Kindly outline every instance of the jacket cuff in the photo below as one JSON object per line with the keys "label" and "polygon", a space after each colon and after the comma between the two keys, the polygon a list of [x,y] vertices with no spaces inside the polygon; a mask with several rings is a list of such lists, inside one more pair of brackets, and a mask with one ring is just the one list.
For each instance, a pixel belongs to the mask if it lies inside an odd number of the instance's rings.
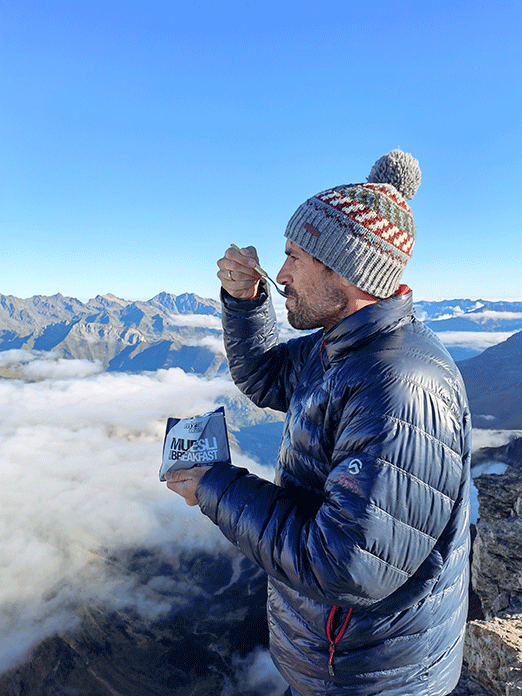
{"label": "jacket cuff", "polygon": [[255,299],[249,300],[240,300],[233,297],[223,288],[221,290],[221,302],[226,309],[247,311],[255,309],[261,306],[269,298],[269,293],[266,287],[266,281],[262,280],[259,289],[259,295]]}
{"label": "jacket cuff", "polygon": [[221,463],[216,463],[203,476],[196,490],[196,498],[202,512],[208,517],[217,525],[218,509],[219,503],[226,491],[233,482],[244,475],[249,473],[247,469],[243,468],[239,468],[229,464]]}

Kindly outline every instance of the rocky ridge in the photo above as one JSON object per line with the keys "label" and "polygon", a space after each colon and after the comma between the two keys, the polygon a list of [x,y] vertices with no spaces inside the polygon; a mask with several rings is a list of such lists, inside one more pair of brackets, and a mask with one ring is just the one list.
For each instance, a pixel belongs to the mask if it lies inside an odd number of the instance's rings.
{"label": "rocky ridge", "polygon": [[186,553],[169,563],[144,549],[106,560],[119,572],[132,577],[148,601],[160,603],[167,599],[172,605],[171,611],[153,622],[130,608],[111,609],[105,606],[90,606],[83,609],[80,626],[47,638],[34,649],[23,664],[0,675],[0,693],[4,696],[207,696],[226,694],[230,696],[258,696],[258,691],[242,689],[239,665],[256,649],[266,649],[268,638],[265,613],[266,577],[232,546],[228,554]]}
{"label": "rocky ridge", "polygon": [[479,450],[474,458],[475,464],[487,461],[501,461],[509,466],[504,473],[493,475],[482,474],[473,480],[478,491],[479,515],[473,547],[471,573],[473,589],[480,601],[483,617],[472,619],[468,622],[464,655],[469,673],[474,681],[496,696],[522,695],[522,436],[503,447]]}

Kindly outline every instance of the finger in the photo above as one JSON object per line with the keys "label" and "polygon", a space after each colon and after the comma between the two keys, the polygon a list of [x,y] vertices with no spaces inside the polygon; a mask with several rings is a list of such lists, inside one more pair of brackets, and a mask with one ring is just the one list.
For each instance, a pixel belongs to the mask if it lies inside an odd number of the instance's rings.
{"label": "finger", "polygon": [[221,282],[223,288],[231,295],[239,299],[252,299],[257,292],[257,288],[260,281],[260,277],[257,273],[257,277],[242,281],[236,280],[236,274],[234,271],[230,276],[228,272],[219,271],[217,275]]}
{"label": "finger", "polygon": [[251,299],[258,295],[259,282],[261,278],[260,274],[254,268],[257,261],[257,253],[254,247],[249,247],[243,250],[240,250],[230,247],[225,253],[224,257],[220,259],[217,263],[219,270],[217,275],[225,291],[233,297],[237,299]]}
{"label": "finger", "polygon": [[248,247],[242,249],[231,247],[225,252],[225,258],[241,266],[245,266],[247,268],[253,268],[258,262],[257,253],[255,247]]}
{"label": "finger", "polygon": [[217,274],[222,286],[230,295],[239,299],[250,299],[256,295],[258,287],[261,277],[258,272],[253,269],[246,269],[243,267],[239,271],[237,266],[231,261],[225,259],[218,263],[220,269]]}
{"label": "finger", "polygon": [[168,489],[184,498],[186,503],[191,506],[193,506],[197,504],[194,491],[195,490],[193,481],[187,479],[182,481],[167,481],[167,487]]}
{"label": "finger", "polygon": [[218,277],[223,280],[231,280],[231,274],[236,281],[250,280],[254,279],[258,281],[259,275],[253,266],[239,263],[232,259],[225,257],[216,262],[220,271],[218,273]]}
{"label": "finger", "polygon": [[[224,257],[218,261],[218,267],[228,274],[233,271],[236,276],[236,280],[248,280],[243,276],[237,276],[236,273],[244,273],[248,276],[253,278],[258,279],[256,268],[258,261],[257,253],[255,247],[251,246],[240,250],[237,246],[233,245],[225,252]],[[220,276],[220,279],[226,280],[225,276]]]}
{"label": "finger", "polygon": [[170,483],[182,483],[191,479],[192,477],[192,469],[176,469],[176,470],[165,472],[165,479]]}
{"label": "finger", "polygon": [[188,469],[176,469],[165,473],[165,479],[169,482],[180,483],[188,481],[199,481],[211,467],[207,466],[198,466],[196,467],[192,467]]}
{"label": "finger", "polygon": [[247,251],[247,255],[248,255],[255,259],[256,264],[259,263],[259,260],[256,248],[252,246],[248,246],[248,247],[241,249],[242,253]]}
{"label": "finger", "polygon": [[236,291],[244,291],[251,290],[254,286],[258,284],[262,277],[257,273],[254,275],[249,276],[236,271],[218,271],[217,275],[225,289],[233,289]]}
{"label": "finger", "polygon": [[225,280],[237,283],[244,283],[251,284],[252,282],[256,282],[262,277],[256,269],[246,269],[243,267],[230,267],[230,265],[220,271],[220,276]]}
{"label": "finger", "polygon": [[199,504],[192,490],[190,491],[185,490],[184,484],[169,484],[168,482],[167,486],[171,491],[177,494],[184,499],[186,504],[190,506],[195,506]]}

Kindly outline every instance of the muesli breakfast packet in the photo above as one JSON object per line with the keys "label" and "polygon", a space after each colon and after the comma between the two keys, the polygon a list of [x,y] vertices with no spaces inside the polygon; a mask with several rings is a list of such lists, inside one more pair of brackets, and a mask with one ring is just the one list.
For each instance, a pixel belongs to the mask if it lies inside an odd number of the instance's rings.
{"label": "muesli breakfast packet", "polygon": [[163,458],[159,476],[161,481],[165,481],[165,474],[170,471],[191,468],[195,466],[208,466],[218,462],[231,463],[224,407],[220,407],[215,410],[206,414],[183,419],[177,418],[168,418],[163,448]]}

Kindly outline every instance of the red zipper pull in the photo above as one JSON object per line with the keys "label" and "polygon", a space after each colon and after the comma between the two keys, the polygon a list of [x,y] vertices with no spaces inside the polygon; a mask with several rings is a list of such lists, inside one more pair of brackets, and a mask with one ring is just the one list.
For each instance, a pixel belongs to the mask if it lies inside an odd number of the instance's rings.
{"label": "red zipper pull", "polygon": [[328,668],[329,673],[332,678],[335,674],[335,673],[333,665],[333,658],[335,650],[335,645],[332,641],[330,644],[329,653],[329,657]]}
{"label": "red zipper pull", "polygon": [[349,608],[345,619],[336,636],[334,636],[334,620],[337,613],[342,610],[341,607],[333,606],[329,614],[327,624],[327,637],[330,642],[329,651],[328,669],[330,676],[334,676],[335,672],[334,671],[333,661],[336,645],[344,634],[350,619],[352,612],[352,608]]}

